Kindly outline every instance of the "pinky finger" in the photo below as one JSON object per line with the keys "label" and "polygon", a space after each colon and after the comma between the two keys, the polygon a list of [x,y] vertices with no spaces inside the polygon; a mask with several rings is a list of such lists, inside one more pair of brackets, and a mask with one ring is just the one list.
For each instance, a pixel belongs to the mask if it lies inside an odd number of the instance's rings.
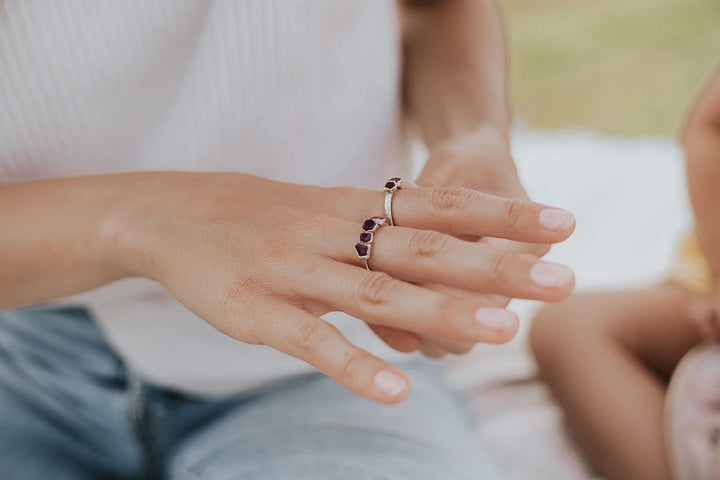
{"label": "pinky finger", "polygon": [[303,310],[280,301],[271,301],[264,310],[271,313],[265,319],[259,336],[262,342],[271,347],[305,361],[327,376],[337,381],[352,392],[372,400],[387,404],[399,403],[406,398],[410,390],[410,382],[406,375],[386,362],[349,342],[337,328],[323,320],[310,314]]}

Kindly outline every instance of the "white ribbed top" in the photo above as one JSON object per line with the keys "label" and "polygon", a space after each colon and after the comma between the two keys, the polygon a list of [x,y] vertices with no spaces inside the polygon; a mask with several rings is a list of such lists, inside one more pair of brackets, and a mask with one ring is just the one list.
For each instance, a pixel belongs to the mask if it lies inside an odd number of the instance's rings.
{"label": "white ribbed top", "polygon": [[[370,187],[382,185],[391,148],[398,102],[400,58],[395,0],[224,0],[199,2],[192,0],[66,0],[59,2],[5,0],[6,20],[0,20],[0,182],[19,182],[45,177],[155,169],[242,171],[280,180],[325,185],[349,184]],[[160,287],[144,280],[128,280],[79,297],[94,310],[109,340],[124,359],[145,378],[184,391],[207,395],[239,392],[278,378],[306,371],[307,365],[265,347],[245,345],[225,337],[183,308]],[[374,350],[378,343],[358,320],[335,314],[332,318],[354,340]]]}

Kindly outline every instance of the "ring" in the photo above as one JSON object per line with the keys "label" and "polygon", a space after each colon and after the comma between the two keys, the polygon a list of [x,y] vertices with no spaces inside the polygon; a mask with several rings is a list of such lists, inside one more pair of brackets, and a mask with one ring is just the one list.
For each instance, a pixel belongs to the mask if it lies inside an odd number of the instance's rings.
{"label": "ring", "polygon": [[392,203],[395,192],[407,185],[414,187],[416,186],[412,183],[398,177],[394,177],[387,180],[384,187],[385,195],[384,210],[385,208],[385,215],[388,220],[390,226],[395,226],[392,214]]}
{"label": "ring", "polygon": [[363,232],[360,235],[360,241],[355,246],[356,253],[360,259],[362,259],[367,270],[372,271],[368,264],[371,255],[372,243],[374,239],[374,234],[378,229],[386,224],[387,220],[381,217],[372,217],[372,218],[365,220],[362,225]]}

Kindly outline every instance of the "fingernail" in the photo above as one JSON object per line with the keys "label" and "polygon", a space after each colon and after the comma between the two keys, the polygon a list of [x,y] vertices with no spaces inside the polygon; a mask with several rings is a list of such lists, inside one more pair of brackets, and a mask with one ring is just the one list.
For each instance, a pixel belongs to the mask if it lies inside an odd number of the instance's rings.
{"label": "fingernail", "polygon": [[568,282],[572,275],[572,271],[567,266],[551,263],[541,261],[535,264],[530,270],[530,276],[534,283],[547,287],[554,287],[562,285]]}
{"label": "fingernail", "polygon": [[377,373],[374,378],[374,384],[380,391],[387,395],[392,397],[396,396],[404,390],[407,384],[407,380],[403,377],[391,371],[384,370]]}
{"label": "fingernail", "polygon": [[515,321],[515,315],[508,310],[497,308],[482,307],[476,311],[475,317],[480,324],[491,329],[500,329],[509,327]]}
{"label": "fingernail", "polygon": [[539,221],[542,226],[553,231],[563,230],[571,226],[574,221],[574,216],[572,213],[565,210],[553,208],[548,208],[540,211],[539,216]]}

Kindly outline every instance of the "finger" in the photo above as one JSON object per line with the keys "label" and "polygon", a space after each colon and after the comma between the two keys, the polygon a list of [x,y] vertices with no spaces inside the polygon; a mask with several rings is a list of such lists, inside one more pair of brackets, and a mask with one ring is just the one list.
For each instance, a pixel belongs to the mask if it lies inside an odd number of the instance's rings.
{"label": "finger", "polygon": [[552,245],[544,244],[536,244],[511,241],[511,240],[488,237],[484,237],[478,241],[478,243],[485,244],[498,249],[513,253],[524,253],[534,255],[538,257],[542,257],[550,251]]}
{"label": "finger", "polygon": [[[419,230],[402,227],[386,227],[373,232],[370,266],[374,270],[387,272],[394,277],[411,282],[433,282],[472,291],[494,293],[515,298],[522,298],[549,301],[560,301],[570,294],[574,285],[574,273],[566,266],[539,260],[536,256],[528,254],[517,254],[493,248],[485,244],[460,240],[450,235],[428,230]],[[349,248],[357,234],[357,227],[350,222],[336,222],[336,232],[327,235],[327,246],[331,245],[335,260],[361,265],[354,250]]]}
{"label": "finger", "polygon": [[410,380],[400,371],[382,360],[349,342],[336,327],[300,309],[282,302],[268,301],[268,305],[261,306],[267,313],[263,321],[259,338],[264,344],[305,361],[329,377],[337,381],[354,393],[382,403],[393,404],[400,402],[406,398],[410,390]]}
{"label": "finger", "polygon": [[[394,224],[425,230],[435,230],[457,235],[466,235],[478,237],[496,237],[531,243],[557,243],[569,237],[575,226],[575,217],[568,211],[528,201],[495,196],[460,187],[420,187],[399,189],[394,194],[392,205]],[[383,215],[384,192],[359,189],[342,188],[334,190],[334,196],[325,197],[325,212],[331,212],[335,216],[357,222],[374,215]]]}
{"label": "finger", "polygon": [[478,299],[472,296],[463,297],[444,294],[427,289],[396,279],[385,273],[370,271],[331,260],[327,260],[315,268],[304,277],[302,282],[297,282],[291,287],[298,296],[311,298],[373,324],[388,326],[453,341],[472,342],[503,343],[511,339],[518,329],[518,320],[515,314],[504,309],[488,308]]}
{"label": "finger", "polygon": [[574,217],[570,212],[532,202],[495,196],[459,187],[435,187],[406,190],[399,190],[394,194],[393,215],[396,224],[421,229],[438,230],[453,234],[496,237],[531,243],[556,243],[565,239],[573,232],[575,221]]}
{"label": "finger", "polygon": [[[421,337],[422,343],[421,352],[430,357],[435,358],[443,358],[447,353],[460,354],[464,354],[469,352],[473,348],[475,344],[463,342],[449,342],[425,336]],[[422,283],[417,285],[439,292],[449,294],[453,296],[468,296],[478,298],[488,307],[505,308],[511,299],[493,294],[481,294],[440,284],[428,283]]]}
{"label": "finger", "polygon": [[396,350],[405,353],[410,353],[418,350],[422,344],[422,340],[414,333],[394,328],[381,325],[368,324],[368,325],[378,337],[382,339],[387,345]]}

